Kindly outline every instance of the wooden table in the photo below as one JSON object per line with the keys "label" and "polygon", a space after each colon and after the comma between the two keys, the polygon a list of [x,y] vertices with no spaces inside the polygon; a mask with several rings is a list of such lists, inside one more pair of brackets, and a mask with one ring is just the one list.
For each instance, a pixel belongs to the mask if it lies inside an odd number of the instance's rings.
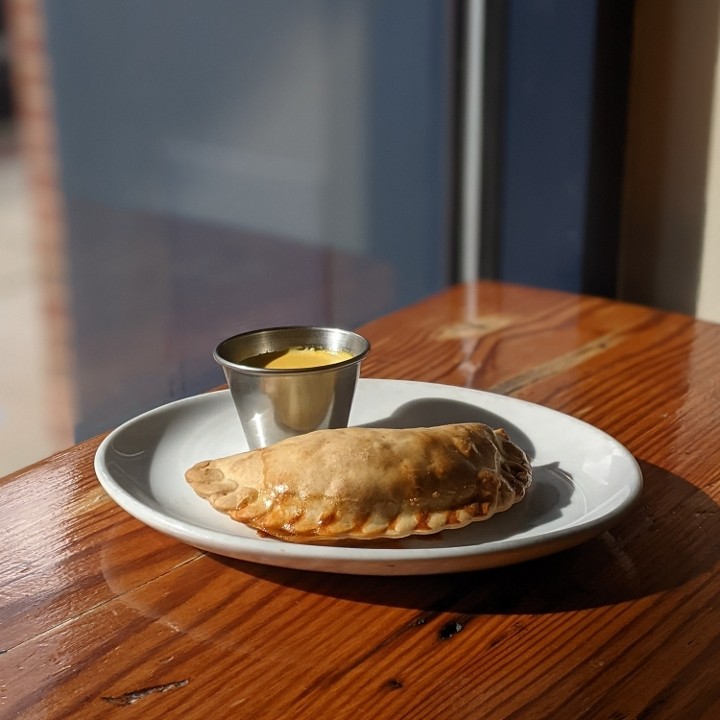
{"label": "wooden table", "polygon": [[93,471],[93,457],[101,438],[92,439],[9,477],[0,484],[3,537],[0,547],[0,716],[4,718],[529,718],[578,719],[720,718],[720,601],[718,496],[720,492],[720,327],[683,316],[600,299],[489,283],[454,288],[361,328],[373,345],[363,376],[413,379],[485,389],[533,401],[585,420],[618,438],[639,460],[645,483],[641,501],[614,528],[573,549],[518,565],[462,574],[415,577],[359,577],[278,569],[205,554],[148,528],[116,506],[101,489]]}

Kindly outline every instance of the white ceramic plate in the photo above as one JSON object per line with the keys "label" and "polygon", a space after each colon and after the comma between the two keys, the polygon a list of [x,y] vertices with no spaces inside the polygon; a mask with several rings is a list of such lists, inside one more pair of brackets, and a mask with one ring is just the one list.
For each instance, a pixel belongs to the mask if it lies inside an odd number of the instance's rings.
{"label": "white ceramic plate", "polygon": [[548,408],[504,396],[446,385],[405,381],[360,379],[349,424],[406,427],[473,421],[504,427],[512,439],[527,452],[533,464],[533,483],[525,499],[508,511],[458,530],[397,541],[324,545],[295,544],[260,537],[252,530],[215,511],[186,484],[183,472],[196,462],[247,450],[247,445],[228,391],[199,395],[165,405],[124,423],[104,440],[96,453],[95,470],[102,485],[119,506],[147,525],[198,548],[233,558],[289,568],[360,574],[390,575],[443,573],[480,569],[520,562],[568,548],[598,534],[616,521],[641,493],[642,477],[634,457],[613,438],[588,424]]}

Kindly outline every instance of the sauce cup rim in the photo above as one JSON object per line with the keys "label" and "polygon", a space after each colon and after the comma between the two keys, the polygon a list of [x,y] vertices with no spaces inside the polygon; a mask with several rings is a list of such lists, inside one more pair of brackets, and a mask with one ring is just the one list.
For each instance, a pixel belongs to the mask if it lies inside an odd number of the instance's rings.
{"label": "sauce cup rim", "polygon": [[[337,327],[309,325],[287,325],[260,328],[243,332],[226,338],[218,343],[213,352],[213,359],[224,368],[254,375],[296,375],[334,372],[346,367],[360,363],[370,352],[370,342],[363,336],[353,331]],[[307,333],[308,335],[327,336],[337,335],[352,339],[361,348],[358,352],[346,347],[340,348],[352,353],[352,357],[335,363],[299,368],[261,368],[228,359],[222,352],[231,344],[253,337],[269,337],[288,333]],[[332,344],[308,339],[307,343],[293,342],[283,347],[279,346],[265,352],[274,352],[297,347],[309,347],[333,350]],[[254,357],[252,353],[245,357]]]}

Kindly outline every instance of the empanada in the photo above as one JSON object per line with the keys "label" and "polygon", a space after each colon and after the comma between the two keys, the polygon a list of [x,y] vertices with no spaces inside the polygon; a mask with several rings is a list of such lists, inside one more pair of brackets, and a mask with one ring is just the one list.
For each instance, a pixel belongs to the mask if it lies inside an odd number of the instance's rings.
{"label": "empanada", "polygon": [[287,439],[266,448],[198,463],[186,472],[186,479],[200,497],[207,498],[214,508],[255,529],[280,539],[301,542],[347,539],[401,538],[414,534],[430,534],[490,518],[522,499],[531,481],[531,468],[525,453],[511,441],[503,430],[494,430],[480,422],[423,428],[391,429],[357,427],[316,431]]}

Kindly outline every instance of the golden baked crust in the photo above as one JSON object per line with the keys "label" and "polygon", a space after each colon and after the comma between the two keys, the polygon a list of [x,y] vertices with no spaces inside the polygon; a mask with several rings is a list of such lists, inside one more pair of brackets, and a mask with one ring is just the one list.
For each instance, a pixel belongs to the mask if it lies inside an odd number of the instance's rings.
{"label": "golden baked crust", "polygon": [[301,542],[346,539],[400,538],[415,534],[428,534],[463,526],[505,510],[523,498],[531,480],[531,466],[522,450],[512,443],[503,430],[494,430],[479,422],[423,428],[389,429],[355,427],[318,431],[290,438],[265,448],[215,460],[199,462],[184,474],[188,483],[216,509],[261,532],[285,540]]}

